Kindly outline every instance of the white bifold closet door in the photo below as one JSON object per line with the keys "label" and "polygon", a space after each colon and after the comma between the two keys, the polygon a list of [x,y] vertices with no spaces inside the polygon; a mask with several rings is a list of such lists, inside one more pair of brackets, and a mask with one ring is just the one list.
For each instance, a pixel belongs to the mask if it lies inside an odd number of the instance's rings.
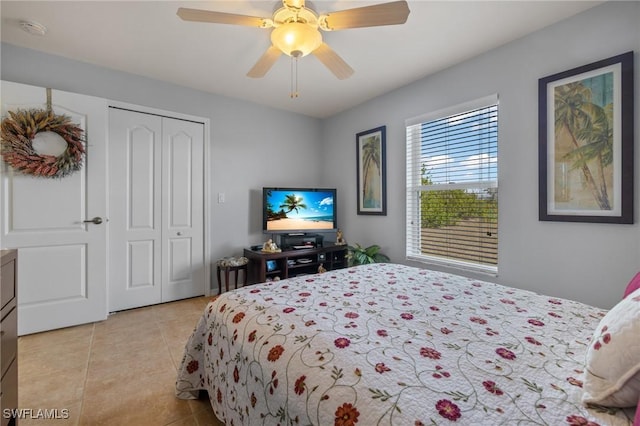
{"label": "white bifold closet door", "polygon": [[204,210],[203,162],[204,124],[200,123],[111,107],[109,111],[109,306],[110,312],[197,296],[205,294],[204,253]]}

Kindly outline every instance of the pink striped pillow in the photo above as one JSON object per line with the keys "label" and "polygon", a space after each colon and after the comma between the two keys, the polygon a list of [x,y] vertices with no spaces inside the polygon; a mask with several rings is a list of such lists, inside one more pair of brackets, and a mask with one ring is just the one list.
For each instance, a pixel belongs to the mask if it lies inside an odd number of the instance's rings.
{"label": "pink striped pillow", "polygon": [[624,293],[623,298],[623,299],[627,297],[627,296],[635,291],[635,290],[640,288],[640,273],[639,271],[632,279],[627,286]]}

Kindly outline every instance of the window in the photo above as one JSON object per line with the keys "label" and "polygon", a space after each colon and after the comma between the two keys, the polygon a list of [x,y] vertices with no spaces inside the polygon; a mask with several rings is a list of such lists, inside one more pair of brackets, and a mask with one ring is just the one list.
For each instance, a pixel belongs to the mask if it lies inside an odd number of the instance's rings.
{"label": "window", "polygon": [[437,263],[455,267],[497,274],[498,252],[498,184],[497,178],[498,106],[497,95],[485,98],[408,120],[406,124],[407,150],[407,187],[406,252],[409,260]]}

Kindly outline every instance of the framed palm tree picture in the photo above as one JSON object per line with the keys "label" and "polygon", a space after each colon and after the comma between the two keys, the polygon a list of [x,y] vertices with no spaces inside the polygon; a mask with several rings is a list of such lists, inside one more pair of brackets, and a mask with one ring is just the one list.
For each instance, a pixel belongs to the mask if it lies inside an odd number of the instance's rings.
{"label": "framed palm tree picture", "polygon": [[386,215],[386,166],[385,162],[386,150],[386,125],[373,129],[361,132],[356,135],[357,149],[357,181],[358,199],[357,213],[363,215]]}
{"label": "framed palm tree picture", "polygon": [[539,81],[539,220],[544,221],[598,222],[605,223],[633,223],[634,169],[633,52],[628,52],[620,55],[543,78]]}

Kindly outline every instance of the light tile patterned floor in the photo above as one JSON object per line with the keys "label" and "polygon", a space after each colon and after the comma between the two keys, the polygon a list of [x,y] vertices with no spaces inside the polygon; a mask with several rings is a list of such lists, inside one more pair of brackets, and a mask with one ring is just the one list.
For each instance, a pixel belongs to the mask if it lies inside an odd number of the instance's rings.
{"label": "light tile patterned floor", "polygon": [[19,407],[23,409],[48,409],[68,410],[70,418],[57,420],[23,419],[19,421],[20,426],[57,424],[66,425],[181,425],[221,425],[212,412],[208,399],[189,401],[177,399],[174,395],[176,372],[182,357],[184,346],[210,298],[201,297],[116,313],[110,316],[106,321],[20,337],[18,342],[19,354]]}

